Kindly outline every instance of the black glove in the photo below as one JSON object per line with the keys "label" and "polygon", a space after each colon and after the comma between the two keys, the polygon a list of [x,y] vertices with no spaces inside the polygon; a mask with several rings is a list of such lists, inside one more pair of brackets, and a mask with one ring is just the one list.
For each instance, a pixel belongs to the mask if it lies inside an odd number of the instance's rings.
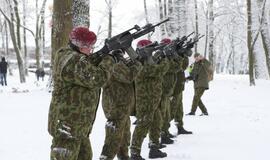
{"label": "black glove", "polygon": [[191,80],[193,80],[193,76],[189,76],[185,78],[186,81]]}
{"label": "black glove", "polygon": [[109,55],[111,55],[116,62],[116,63],[120,61],[123,61],[124,59],[123,55],[124,57],[124,52],[120,49],[116,50],[111,51]]}

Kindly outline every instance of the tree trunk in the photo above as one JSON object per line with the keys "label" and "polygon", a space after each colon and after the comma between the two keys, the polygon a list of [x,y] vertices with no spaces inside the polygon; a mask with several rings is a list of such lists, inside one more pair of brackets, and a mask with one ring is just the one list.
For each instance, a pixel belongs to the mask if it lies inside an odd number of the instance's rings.
{"label": "tree trunk", "polygon": [[[147,24],[149,24],[149,20],[147,7],[146,0],[144,0],[144,5],[145,19]],[[149,41],[151,39],[151,35],[149,34],[147,36]]]}
{"label": "tree trunk", "polygon": [[173,9],[173,2],[172,0],[168,0],[168,17],[170,20],[171,21],[167,22],[167,32],[169,37],[173,37],[172,36],[175,32],[174,22],[175,20],[175,16],[173,14],[174,10]]}
{"label": "tree trunk", "polygon": [[267,16],[265,13],[264,15],[265,11],[265,5],[266,1],[264,0],[257,0],[257,1],[259,8],[262,8],[262,14],[263,12],[261,19],[262,23],[261,34],[263,45],[264,50],[266,59],[266,63],[269,77],[270,75],[270,35],[268,27],[269,25],[267,20]]}
{"label": "tree trunk", "polygon": [[248,49],[249,65],[249,76],[250,86],[254,86],[255,85],[254,70],[254,58],[252,46],[252,33],[251,28],[252,24],[251,9],[251,0],[247,0],[247,14],[248,18],[247,25],[247,41]]}
{"label": "tree trunk", "polygon": [[[26,82],[25,75],[24,64],[23,59],[21,53],[20,42],[20,33],[18,33],[20,29],[20,19],[18,11],[18,6],[17,8],[18,2],[15,0],[13,0],[14,5],[13,6],[12,2],[8,1],[9,9],[11,11],[10,14],[10,18],[11,16],[10,20],[3,11],[4,10],[0,10],[3,16],[4,16],[8,23],[10,32],[11,39],[13,44],[16,55],[18,67],[19,69],[19,75],[21,84]],[[16,23],[14,25],[14,22],[16,22]],[[16,21],[15,20],[15,18],[16,18]],[[18,36],[19,36],[19,37],[15,37]]]}
{"label": "tree trunk", "polygon": [[73,23],[73,27],[82,26],[89,27],[90,25],[90,17],[89,13],[90,7],[89,8],[90,4],[90,0],[74,0],[73,3],[73,20],[72,18]]}
{"label": "tree trunk", "polygon": [[[23,49],[24,53],[24,61],[25,71],[25,75],[28,76],[28,60],[27,45],[26,34],[26,30],[24,27],[23,32],[23,40],[24,48],[23,46],[24,50]],[[26,4],[25,0],[23,0],[23,26],[26,26]]]}
{"label": "tree trunk", "polygon": [[[194,0],[195,10],[195,35],[198,35],[199,31],[198,24],[198,7],[197,0]],[[198,49],[197,43],[195,43],[194,48],[194,52],[197,53],[197,47]]]}
{"label": "tree trunk", "polygon": [[[164,19],[164,11],[163,7],[162,0],[158,0],[159,8],[159,19],[162,20]],[[163,23],[160,27],[161,34],[161,38],[165,38],[166,35],[165,26]]]}
{"label": "tree trunk", "polygon": [[17,23],[16,28],[16,32],[17,36],[16,34],[17,39],[17,43],[20,50],[21,50],[22,46],[21,48],[21,37],[20,30],[21,24],[20,26],[21,21],[20,23],[20,18],[18,8],[18,2],[17,0],[13,0],[14,4],[14,10],[16,21],[16,25]]}
{"label": "tree trunk", "polygon": [[112,4],[111,0],[109,0],[108,4],[107,2],[108,8],[108,38],[111,38],[112,36]]}
{"label": "tree trunk", "polygon": [[208,53],[208,57],[210,62],[211,63],[214,65],[215,65],[214,58],[215,60],[214,49],[214,17],[213,4],[213,0],[209,0],[209,23],[208,28],[209,26],[208,30],[209,28],[208,32],[209,30],[208,35],[209,33],[208,37],[209,35]]}
{"label": "tree trunk", "polygon": [[43,39],[42,32],[44,25],[44,21],[45,9],[46,1],[48,0],[43,0],[42,5],[40,11],[39,10],[38,4],[38,0],[36,2],[36,26],[35,41],[36,49],[35,47],[36,64],[37,68],[41,68],[41,61],[43,53]]}
{"label": "tree trunk", "polygon": [[204,57],[207,57],[208,41],[209,33],[208,35],[209,31],[209,17],[208,6],[207,9],[205,16],[206,16],[206,20],[205,33],[205,46],[204,53]]}
{"label": "tree trunk", "polygon": [[69,37],[68,36],[72,29],[72,9],[73,1],[71,0],[54,0],[53,7],[53,11],[52,30],[51,42],[52,52],[52,63],[53,65],[54,55],[59,48],[66,46],[69,41]]}
{"label": "tree trunk", "polygon": [[187,33],[187,21],[186,8],[187,10],[186,4],[186,0],[176,0],[175,3],[175,10],[176,18],[176,22],[175,24],[177,29],[176,30],[178,37],[181,37],[186,35]]}

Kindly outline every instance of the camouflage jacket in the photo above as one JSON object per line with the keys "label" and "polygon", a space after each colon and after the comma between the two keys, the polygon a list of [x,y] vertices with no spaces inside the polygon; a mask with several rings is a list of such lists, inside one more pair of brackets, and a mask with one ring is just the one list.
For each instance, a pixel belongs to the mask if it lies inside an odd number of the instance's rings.
{"label": "camouflage jacket", "polygon": [[180,58],[176,60],[169,60],[169,69],[164,76],[163,81],[163,96],[167,96],[168,97],[173,95],[174,89],[176,84],[177,76],[176,78],[176,73],[180,72],[182,69],[182,64],[183,60],[184,59]]}
{"label": "camouflage jacket", "polygon": [[71,138],[86,137],[91,131],[92,125],[95,118],[95,114],[97,109],[99,98],[100,89],[110,77],[111,69],[113,65],[113,60],[108,56],[104,58],[98,66],[92,65],[91,60],[92,56],[87,56],[83,54],[80,54],[69,48],[64,48],[59,50],[55,56],[53,72],[54,89],[52,93],[52,98],[49,111],[48,124],[48,129],[49,133],[53,136],[63,136]]}
{"label": "camouflage jacket", "polygon": [[209,87],[208,81],[208,77],[206,69],[207,67],[208,69],[209,65],[211,65],[209,61],[205,59],[202,60],[194,63],[194,66],[192,70],[191,75],[193,77],[194,81],[194,86],[195,90],[197,88],[203,88],[208,89]]}
{"label": "camouflage jacket", "polygon": [[165,59],[165,60],[158,64],[151,65],[145,64],[147,65],[144,65],[142,70],[136,78],[135,81],[136,104],[136,109],[139,107],[146,111],[147,112],[152,112],[152,108],[155,103],[157,106],[160,101],[162,93],[162,87],[163,77],[168,70],[169,68],[169,64],[167,59]]}
{"label": "camouflage jacket", "polygon": [[189,60],[188,57],[184,57],[183,60],[182,66],[182,70],[180,70],[180,71],[176,73],[177,81],[176,79],[176,84],[174,90],[174,95],[176,95],[183,91],[184,90],[185,82],[185,72],[184,72],[187,68],[189,64]]}
{"label": "camouflage jacket", "polygon": [[141,71],[142,67],[141,63],[137,62],[130,66],[128,66],[122,61],[121,61],[115,65],[112,74],[111,78],[109,80],[103,88],[102,100],[102,104],[105,115],[107,119],[123,119],[123,117],[128,116],[129,116],[131,108],[135,105],[134,85],[133,82],[138,73]]}

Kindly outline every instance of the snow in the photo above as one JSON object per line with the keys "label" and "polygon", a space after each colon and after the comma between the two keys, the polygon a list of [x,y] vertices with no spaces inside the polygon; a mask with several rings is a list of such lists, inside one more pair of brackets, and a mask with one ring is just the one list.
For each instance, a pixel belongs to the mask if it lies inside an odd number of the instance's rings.
{"label": "snow", "polygon": [[[268,151],[270,147],[270,124],[269,94],[270,88],[270,81],[262,80],[258,80],[255,87],[249,87],[248,76],[215,75],[215,79],[210,85],[210,90],[205,93],[203,100],[207,107],[209,112],[209,116],[199,116],[200,112],[198,109],[196,116],[184,116],[185,129],[193,131],[194,135],[181,135],[175,138],[175,144],[169,145],[162,150],[168,153],[168,157],[163,159],[174,160],[243,160],[241,159],[250,160],[269,160],[269,156]],[[47,119],[48,111],[51,95],[47,91],[45,87],[47,82],[36,82],[34,74],[31,72],[26,84],[20,85],[18,76],[8,76],[8,87],[0,87],[0,124],[1,128],[0,135],[0,160],[48,160],[50,151],[51,139],[47,131]],[[93,160],[99,159],[104,139],[106,120],[100,105],[98,112],[97,118],[92,131],[91,140],[93,151]],[[193,82],[188,82],[184,94],[184,107],[185,113],[189,112],[193,95]],[[147,159],[149,150],[148,145],[149,139],[145,138],[141,155]],[[176,134],[176,129],[172,121],[170,129],[172,133]],[[18,93],[12,93],[13,88],[17,88]],[[131,130],[135,129],[133,124]],[[27,93],[22,91],[28,90]],[[132,118],[132,122],[136,119]]]}

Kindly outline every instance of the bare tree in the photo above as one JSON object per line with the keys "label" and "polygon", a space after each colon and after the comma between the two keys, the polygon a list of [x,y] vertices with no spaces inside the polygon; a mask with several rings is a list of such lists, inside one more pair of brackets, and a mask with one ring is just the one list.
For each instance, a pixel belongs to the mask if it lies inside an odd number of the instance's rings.
{"label": "bare tree", "polygon": [[166,28],[169,37],[171,37],[175,32],[175,28],[174,23],[175,19],[174,17],[176,16],[172,15],[175,13],[173,13],[174,11],[173,6],[173,2],[172,0],[168,0],[168,18],[170,18],[170,21],[166,23],[167,29]]}
{"label": "bare tree", "polygon": [[208,39],[209,35],[208,37],[209,29],[209,22],[208,24],[209,20],[209,6],[207,2],[206,6],[207,6],[205,13],[205,17],[206,21],[205,26],[205,46],[204,53],[204,57],[207,57],[208,41]]}
{"label": "bare tree", "polygon": [[[142,1],[144,2],[144,6],[145,18],[147,24],[149,24],[149,19],[147,7],[146,0]],[[149,35],[147,36],[149,41],[151,38],[150,34],[147,34]]]}
{"label": "bare tree", "polygon": [[54,0],[53,5],[53,10],[52,29],[51,43],[52,51],[52,63],[54,59],[54,55],[58,49],[59,49],[67,44],[69,40],[69,38],[68,36],[73,27],[72,23],[72,19],[73,15],[72,14],[72,10],[73,0]]}
{"label": "bare tree", "polygon": [[[162,2],[162,0],[158,0],[159,10],[159,19],[162,20],[163,20],[165,16],[164,13],[164,7],[163,9],[164,6]],[[161,36],[163,39],[166,35],[165,25],[163,23],[160,27],[161,32]]]}
{"label": "bare tree", "polygon": [[73,22],[73,27],[79,26],[83,26],[88,27],[90,26],[90,14],[89,16],[90,8],[90,0],[73,0],[73,20],[72,18]]}
{"label": "bare tree", "polygon": [[183,36],[187,34],[187,11],[186,0],[175,0],[174,4],[175,8],[175,14],[174,12],[176,19],[175,26],[177,34],[178,38],[179,37]]}
{"label": "bare tree", "polygon": [[46,1],[48,0],[43,0],[42,5],[40,10],[39,12],[38,2],[40,1],[36,0],[36,25],[35,42],[36,47],[35,50],[36,60],[36,64],[37,68],[41,68],[41,64],[40,59],[41,61],[41,55],[44,53],[40,52],[44,50],[43,41],[43,31],[42,31],[44,28],[44,21],[45,9]]}
{"label": "bare tree", "polygon": [[111,38],[112,36],[112,8],[113,8],[112,4],[112,0],[105,0],[106,3],[108,8],[108,38]]}
{"label": "bare tree", "polygon": [[8,23],[10,34],[14,49],[16,54],[17,62],[19,70],[19,75],[21,84],[26,82],[25,75],[24,62],[22,57],[21,44],[20,27],[21,27],[19,14],[18,7],[18,2],[17,0],[13,0],[13,2],[10,1],[10,0],[6,0],[8,6],[9,6],[8,8],[10,12],[10,19],[9,17],[1,8],[0,11],[7,21]]}
{"label": "bare tree", "polygon": [[252,38],[252,33],[251,29],[252,23],[251,13],[252,15],[251,8],[251,0],[247,0],[247,14],[248,18],[247,27],[247,41],[249,57],[249,74],[250,86],[254,86],[255,85],[254,68],[254,57],[253,53]]}
{"label": "bare tree", "polygon": [[[24,27],[23,32],[23,42],[24,48],[23,46],[24,50],[23,48],[24,54],[24,61],[25,71],[26,77],[28,74],[28,60],[27,45],[26,34],[26,30]],[[23,26],[26,26],[26,0],[23,0],[23,17],[22,22],[23,20]]]}
{"label": "bare tree", "polygon": [[209,17],[208,21],[209,19],[208,28],[209,26],[208,31],[208,36],[209,40],[208,49],[208,57],[210,62],[214,65],[215,62],[214,61],[215,57],[214,52],[214,11],[213,0],[209,0],[208,4],[209,6]]}
{"label": "bare tree", "polygon": [[[198,35],[199,31],[198,16],[198,5],[197,0],[194,0],[195,14],[195,35]],[[197,44],[197,42],[194,47],[195,54],[196,52],[197,54],[197,47],[198,49]]]}
{"label": "bare tree", "polygon": [[266,2],[266,0],[257,0],[258,5],[261,10],[262,16],[260,18],[262,25],[261,30],[260,32],[263,44],[264,52],[265,52],[266,62],[268,73],[270,77],[270,35],[268,27],[269,25],[267,19],[267,14],[265,14]]}

